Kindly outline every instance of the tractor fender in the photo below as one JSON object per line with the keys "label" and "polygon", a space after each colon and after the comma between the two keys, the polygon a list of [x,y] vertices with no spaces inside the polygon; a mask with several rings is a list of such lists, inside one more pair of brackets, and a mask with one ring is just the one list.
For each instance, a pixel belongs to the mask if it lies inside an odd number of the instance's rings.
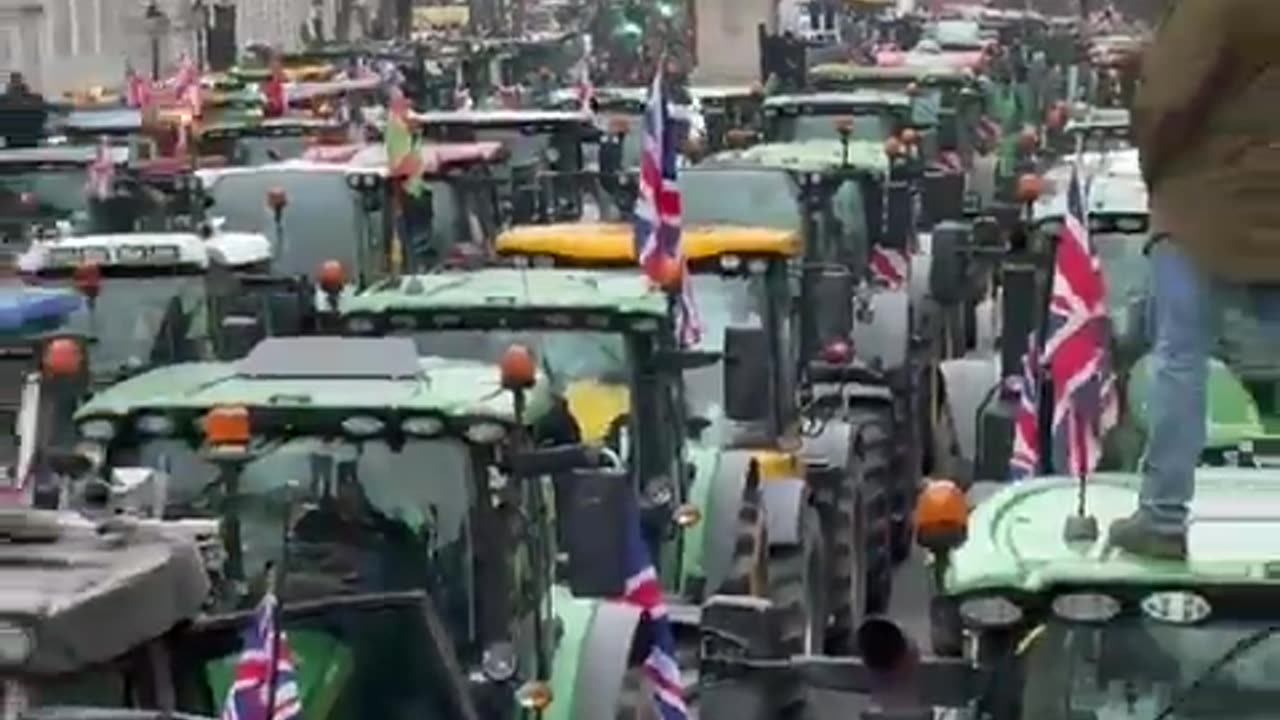
{"label": "tractor fender", "polygon": [[864,322],[856,320],[852,334],[855,350],[860,356],[887,371],[901,367],[905,362],[911,333],[910,296],[907,289],[884,289],[871,294],[869,321]]}
{"label": "tractor fender", "polygon": [[846,469],[850,456],[850,450],[853,440],[853,428],[848,422],[839,418],[833,418],[823,422],[822,426],[816,434],[804,437],[801,452],[801,458],[807,465],[822,465],[833,468]]}
{"label": "tractor fender", "polygon": [[724,581],[732,565],[734,549],[738,528],[738,515],[746,482],[752,451],[744,449],[726,449],[719,452],[717,465],[708,478],[709,484],[705,493],[704,524],[702,564],[705,575],[707,594],[714,594]]}
{"label": "tractor fender", "polygon": [[762,501],[765,508],[765,524],[769,548],[794,546],[801,541],[801,519],[808,500],[808,486],[803,478],[772,479],[761,484]]}
{"label": "tractor fender", "polygon": [[613,720],[621,697],[633,638],[641,620],[641,612],[638,607],[619,601],[605,601],[574,597],[565,586],[556,585],[552,591],[559,636],[552,662],[551,683],[555,701],[543,712],[544,720]]}
{"label": "tractor fender", "polygon": [[954,439],[963,459],[971,462],[975,460],[976,454],[978,411],[994,385],[1000,381],[998,362],[995,357],[967,357],[943,361],[939,367],[946,400],[943,411],[948,413],[954,433]]}

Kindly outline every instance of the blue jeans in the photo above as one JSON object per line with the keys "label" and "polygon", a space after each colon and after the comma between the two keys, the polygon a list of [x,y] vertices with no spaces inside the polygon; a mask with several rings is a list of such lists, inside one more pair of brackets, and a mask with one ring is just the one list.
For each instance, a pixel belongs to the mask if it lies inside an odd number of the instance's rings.
{"label": "blue jeans", "polygon": [[1151,247],[1152,318],[1154,327],[1153,374],[1149,400],[1149,421],[1147,445],[1142,464],[1143,480],[1140,495],[1140,513],[1159,530],[1182,531],[1186,526],[1195,485],[1194,476],[1206,439],[1208,361],[1214,352],[1224,303],[1234,303],[1272,330],[1280,326],[1280,289],[1275,286],[1235,286],[1216,279],[1199,267],[1175,242],[1165,238]]}

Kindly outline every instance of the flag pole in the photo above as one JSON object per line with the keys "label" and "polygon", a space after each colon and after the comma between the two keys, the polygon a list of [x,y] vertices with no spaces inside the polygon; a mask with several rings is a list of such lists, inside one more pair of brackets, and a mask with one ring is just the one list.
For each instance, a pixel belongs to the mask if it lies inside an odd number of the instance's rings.
{"label": "flag pole", "polygon": [[277,590],[282,590],[285,582],[290,553],[290,543],[293,530],[299,485],[297,481],[290,480],[286,485],[286,503],[282,526],[281,558],[278,565],[268,564],[266,572],[266,583],[265,596],[270,598],[271,606],[268,610],[271,621],[268,656],[268,680],[264,720],[274,720],[276,699],[278,688],[278,665],[281,647],[282,630],[281,623],[283,602]]}

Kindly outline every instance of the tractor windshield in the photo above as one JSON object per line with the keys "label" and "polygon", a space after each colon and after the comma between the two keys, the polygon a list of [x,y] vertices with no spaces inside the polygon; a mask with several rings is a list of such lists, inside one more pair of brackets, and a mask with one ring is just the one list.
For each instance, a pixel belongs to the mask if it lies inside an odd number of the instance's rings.
{"label": "tractor windshield", "polygon": [[412,333],[420,355],[491,362],[512,344],[522,344],[534,349],[543,370],[559,391],[576,382],[586,381],[627,385],[630,381],[631,356],[624,337],[621,333],[574,331],[435,330]]}
{"label": "tractor windshield", "polygon": [[174,275],[158,277],[105,277],[92,313],[86,306],[68,318],[67,329],[92,339],[89,348],[89,363],[93,377],[105,380],[119,377],[121,373],[151,367],[207,359],[208,322],[206,289],[203,276]]}
{"label": "tractor windshield", "polygon": [[780,142],[789,142],[813,140],[835,140],[840,138],[834,120],[839,119],[852,119],[852,140],[882,142],[895,132],[895,123],[891,115],[867,110],[847,112],[837,108],[831,108],[825,112],[780,116],[774,119],[771,138]]}
{"label": "tractor windshield", "polygon": [[[344,593],[428,589],[451,622],[462,628],[469,619],[469,542],[466,523],[472,497],[470,452],[464,442],[454,439],[412,439],[398,445],[374,438],[360,443],[302,435],[279,443],[267,442],[239,474],[238,510],[244,571],[248,578],[260,577],[267,562],[280,563],[286,526],[293,524],[289,551],[290,593],[301,597],[324,597]],[[218,468],[203,459],[189,443],[175,439],[152,439],[134,448],[117,449],[121,464],[158,468],[169,475],[169,512],[177,516],[208,515],[216,509]],[[286,500],[291,492],[296,496],[292,512]]]}
{"label": "tractor windshield", "polygon": [[1111,622],[1105,626],[1050,623],[1031,648],[1023,694],[1022,717],[1028,720],[1068,720],[1074,718],[1276,718],[1280,687],[1280,639],[1274,631],[1274,623],[1214,621],[1193,626],[1159,623],[1137,618]]}
{"label": "tractor windshield", "polygon": [[[359,245],[364,227],[357,194],[348,187],[344,169],[337,167],[321,171],[268,168],[253,172],[236,172],[218,176],[206,186],[213,203],[208,214],[225,218],[225,230],[260,233],[278,241],[273,213],[267,204],[267,193],[274,188],[284,189],[289,203],[283,212],[283,246],[277,248],[273,266],[280,274],[311,276],[326,260],[337,260],[352,271],[359,267]],[[368,226],[381,230],[380,223]]]}
{"label": "tractor windshield", "polygon": [[7,237],[14,232],[25,231],[25,224],[35,220],[69,220],[78,215],[88,218],[88,169],[77,165],[51,165],[47,166],[0,166],[0,231]]}
{"label": "tractor windshield", "polygon": [[[716,274],[692,274],[690,282],[700,319],[702,332],[699,349],[720,352],[724,350],[725,329],[731,327],[760,328],[764,326],[764,307],[767,299],[764,278],[744,276],[724,276]],[[714,420],[722,414],[724,392],[722,364],[712,365],[685,371],[686,398],[692,415]]]}
{"label": "tractor windshield", "polygon": [[779,170],[739,169],[734,168],[682,172],[679,179],[682,201],[682,222],[686,228],[704,225],[731,225],[757,227],[800,232],[802,228],[803,212],[797,187],[788,172]]}
{"label": "tractor windshield", "polygon": [[[286,609],[282,626],[295,657],[298,692],[302,706],[301,717],[329,720],[358,720],[364,718],[417,718],[423,720],[451,720],[464,716],[462,709],[464,686],[452,673],[445,638],[439,638],[420,602],[398,600],[356,603],[346,602],[308,607],[303,614]],[[247,618],[235,623],[205,623],[175,642],[175,665],[184,686],[201,689],[180,700],[179,709],[216,717],[225,702],[241,650]]]}

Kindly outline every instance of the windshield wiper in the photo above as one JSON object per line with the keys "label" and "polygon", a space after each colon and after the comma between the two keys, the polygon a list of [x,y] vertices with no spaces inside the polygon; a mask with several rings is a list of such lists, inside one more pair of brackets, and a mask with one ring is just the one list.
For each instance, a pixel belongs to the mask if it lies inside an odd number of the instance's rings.
{"label": "windshield wiper", "polygon": [[118,708],[87,706],[51,706],[47,707],[33,708],[20,714],[20,720],[215,720],[207,716],[179,712],[137,708]]}
{"label": "windshield wiper", "polygon": [[1212,662],[1197,676],[1171,699],[1164,709],[1153,716],[1152,720],[1165,720],[1171,716],[1212,677],[1236,659],[1280,632],[1280,625],[1271,625],[1257,630],[1239,640]]}

